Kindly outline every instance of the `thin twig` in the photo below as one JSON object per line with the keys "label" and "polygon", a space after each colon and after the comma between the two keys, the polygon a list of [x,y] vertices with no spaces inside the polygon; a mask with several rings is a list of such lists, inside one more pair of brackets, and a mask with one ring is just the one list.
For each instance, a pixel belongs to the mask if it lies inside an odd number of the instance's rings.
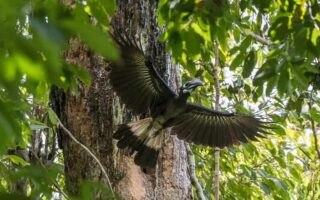
{"label": "thin twig", "polygon": [[[218,110],[220,109],[220,93],[221,95],[219,80],[219,45],[218,41],[215,41],[215,62],[213,66],[214,87],[215,89],[215,109]],[[214,155],[215,159],[215,170],[214,189],[215,199],[218,200],[219,200],[219,189],[220,169],[220,161],[219,163],[220,157],[220,148],[217,147],[216,146]]]}
{"label": "thin twig", "polygon": [[[312,159],[308,153],[307,153],[301,146],[297,148],[305,155],[305,156],[311,160],[312,160]],[[298,157],[297,156],[297,158],[298,158]]]}
{"label": "thin twig", "polygon": [[196,189],[197,195],[198,193],[198,198],[201,200],[206,200],[205,196],[204,195],[203,190],[196,175],[195,170],[195,160],[193,152],[188,143],[185,143],[185,145],[188,157],[188,161],[190,172],[190,177],[193,184]]}
{"label": "thin twig", "polygon": [[90,149],[83,144],[75,138],[73,134],[62,124],[60,120],[58,122],[58,126],[60,126],[69,136],[73,141],[79,145],[95,160],[99,166],[102,172],[106,179],[113,196],[115,199],[115,195],[113,190],[112,187],[110,180],[107,173],[105,169],[98,158],[92,153]]}

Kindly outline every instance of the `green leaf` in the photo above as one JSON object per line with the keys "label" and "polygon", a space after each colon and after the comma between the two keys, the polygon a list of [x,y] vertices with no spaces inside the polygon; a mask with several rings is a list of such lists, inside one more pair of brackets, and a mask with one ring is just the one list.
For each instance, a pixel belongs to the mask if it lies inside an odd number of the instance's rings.
{"label": "green leaf", "polygon": [[272,131],[276,133],[276,134],[281,136],[282,135],[286,135],[285,127],[281,126],[283,125],[277,124],[273,124],[272,127]]}
{"label": "green leaf", "polygon": [[[74,80],[77,78],[78,78],[87,86],[89,86],[91,82],[91,77],[89,73],[84,67],[73,65],[67,65],[68,68],[67,69],[71,71],[69,72],[71,75],[69,78],[69,79]],[[76,84],[77,86],[77,83]]]}
{"label": "green leaf", "polygon": [[286,106],[286,109],[289,110],[294,110],[296,106],[296,102],[292,100],[294,99],[290,98]]}
{"label": "green leaf", "polygon": [[34,32],[38,34],[38,36],[49,41],[50,41],[50,45],[54,45],[58,47],[61,47],[65,45],[66,43],[66,41],[63,34],[62,33],[53,23],[46,23],[46,22],[36,18],[31,18],[31,26],[34,30]]}
{"label": "green leaf", "polygon": [[185,68],[191,75],[191,76],[195,76],[196,77],[195,75],[197,71],[196,69],[196,65],[195,64],[192,60],[188,59],[187,62],[187,64]]}
{"label": "green leaf", "polygon": [[278,86],[277,88],[279,92],[280,96],[281,96],[288,92],[289,88],[288,85],[289,87],[290,82],[288,70],[287,68],[284,68],[281,72],[278,82]]}
{"label": "green leaf", "polygon": [[189,31],[184,32],[184,34],[183,35],[186,43],[186,47],[189,54],[192,56],[200,54],[201,46],[201,45],[203,42],[203,40],[201,36],[192,29],[187,30]]}
{"label": "green leaf", "polygon": [[34,99],[37,104],[47,105],[49,102],[49,93],[50,91],[49,86],[46,81],[43,80],[39,82],[36,88]]}
{"label": "green leaf", "polygon": [[[109,15],[110,16],[114,15],[114,13],[116,10],[116,5],[117,7],[116,2],[116,0],[104,0],[100,1],[103,6],[104,4],[104,7]],[[105,20],[107,21],[106,18]]]}
{"label": "green leaf", "polygon": [[278,76],[274,76],[270,78],[269,78],[267,83],[266,94],[268,96],[270,96],[271,93],[273,89],[274,89],[278,82]]}
{"label": "green leaf", "polygon": [[288,152],[287,155],[287,160],[290,161],[294,161],[294,157],[295,158],[293,154],[290,152]]}
{"label": "green leaf", "polygon": [[233,60],[231,64],[230,65],[230,69],[233,70],[235,70],[237,67],[241,67],[239,66],[243,63],[245,56],[241,53],[239,53]]}
{"label": "green leaf", "polygon": [[246,58],[244,62],[243,70],[242,74],[243,78],[248,78],[250,76],[253,69],[255,65],[255,53],[254,51],[250,51],[249,55]]}
{"label": "green leaf", "polygon": [[277,59],[268,59],[261,67],[256,74],[254,78],[253,83],[256,86],[261,86],[272,77],[275,76],[276,76],[275,66],[277,66],[279,62]]}
{"label": "green leaf", "polygon": [[13,115],[15,114],[15,110],[13,106],[14,104],[7,102],[3,102],[1,98],[0,99],[0,128],[1,132],[0,137],[0,155],[4,152],[9,145],[14,145],[14,140],[16,140],[20,138],[21,134],[21,128],[19,124],[18,120],[20,120],[17,116]]}
{"label": "green leaf", "polygon": [[121,198],[116,195],[116,198],[114,198],[111,191],[106,185],[99,182],[87,181],[82,181],[80,184],[80,188],[79,195],[78,195],[81,199],[85,200],[90,199],[94,199],[96,194],[96,193],[100,193],[105,199],[116,199],[114,200],[121,199]]}
{"label": "green leaf", "polygon": [[18,193],[14,193],[12,192],[8,193],[4,191],[0,191],[0,199],[11,200],[32,200],[32,198],[28,197]]}
{"label": "green leaf", "polygon": [[112,16],[114,13],[116,9],[116,4],[115,0],[87,0],[88,4],[90,7],[91,14],[97,19],[99,20],[99,23],[104,24],[106,24],[108,21],[108,16]]}
{"label": "green leaf", "polygon": [[275,161],[276,159],[279,164],[281,168],[286,168],[286,164],[285,160],[281,157],[277,156],[276,158],[275,156]]}
{"label": "green leaf", "polygon": [[9,159],[10,159],[10,161],[17,165],[25,166],[30,164],[22,158],[16,155],[6,155],[5,157]]}
{"label": "green leaf", "polygon": [[82,40],[92,49],[99,53],[103,56],[110,61],[114,61],[118,59],[119,58],[119,54],[117,48],[116,48],[114,43],[111,39],[111,38],[108,34],[101,31],[98,27],[81,22],[69,21],[71,20],[62,22],[65,28],[66,28],[72,32],[78,34],[81,40]]}
{"label": "green leaf", "polygon": [[168,2],[160,1],[160,5],[158,11],[159,21],[159,25],[162,26],[163,26],[163,25],[165,21],[169,21],[169,17],[170,11],[169,3]]}
{"label": "green leaf", "polygon": [[50,108],[48,110],[49,121],[50,119],[51,124],[56,125],[58,124],[60,120],[59,119],[55,112]]}
{"label": "green leaf", "polygon": [[105,7],[102,3],[102,1],[90,0],[88,2],[87,0],[88,6],[85,7],[85,10],[90,13],[89,14],[94,16],[96,20],[97,20],[102,24],[106,24],[108,22],[107,18],[108,14]]}
{"label": "green leaf", "polygon": [[304,98],[300,96],[297,100],[296,103],[296,110],[298,114],[300,114],[302,109],[302,107],[304,103]]}
{"label": "green leaf", "polygon": [[311,118],[315,121],[319,123],[320,123],[320,112],[314,108],[311,108],[310,111]]}
{"label": "green leaf", "polygon": [[172,51],[174,57],[177,59],[181,57],[183,51],[182,50],[182,41],[181,37],[180,32],[175,30],[171,32],[171,37],[169,37],[169,45]]}
{"label": "green leaf", "polygon": [[219,29],[215,31],[220,45],[223,50],[227,50],[228,48],[228,40],[227,36],[228,32],[224,27],[225,26],[219,26]]}
{"label": "green leaf", "polygon": [[293,81],[294,79],[297,83],[298,87],[302,89],[306,89],[308,86],[310,81],[309,80],[305,75],[304,70],[302,67],[297,66],[293,66],[289,65],[290,68],[293,76]]}
{"label": "green leaf", "polygon": [[288,16],[281,16],[274,22],[269,30],[270,30],[270,34],[274,40],[276,40],[280,41],[286,38],[290,32],[288,27],[289,23],[289,19]]}
{"label": "green leaf", "polygon": [[257,102],[259,97],[261,97],[263,92],[262,87],[258,87],[254,90],[253,94],[253,98],[252,98],[254,102]]}
{"label": "green leaf", "polygon": [[262,1],[258,0],[253,0],[253,2],[252,0],[253,4],[257,6],[257,9],[258,7],[260,11],[265,12],[267,11],[267,9],[270,5],[272,1],[270,0],[266,0]]}
{"label": "green leaf", "polygon": [[244,53],[248,51],[247,50],[250,45],[252,40],[250,36],[247,36],[241,43],[241,45],[239,47],[240,51]]}
{"label": "green leaf", "polygon": [[290,168],[290,170],[289,170],[291,175],[298,181],[301,181],[302,179],[302,178],[299,172],[294,168]]}
{"label": "green leaf", "polygon": [[22,73],[27,75],[27,78],[38,81],[40,81],[44,78],[46,78],[46,74],[45,70],[41,64],[40,66],[40,63],[35,62],[31,59],[30,58],[20,54],[17,54],[12,57],[13,59],[14,57],[17,66],[21,72]]}
{"label": "green leaf", "polygon": [[314,46],[317,46],[318,38],[320,38],[320,30],[316,28],[315,27],[312,31],[311,37],[311,41]]}
{"label": "green leaf", "polygon": [[240,41],[241,33],[239,29],[239,27],[238,29],[237,27],[233,29],[233,35],[236,42],[239,42]]}

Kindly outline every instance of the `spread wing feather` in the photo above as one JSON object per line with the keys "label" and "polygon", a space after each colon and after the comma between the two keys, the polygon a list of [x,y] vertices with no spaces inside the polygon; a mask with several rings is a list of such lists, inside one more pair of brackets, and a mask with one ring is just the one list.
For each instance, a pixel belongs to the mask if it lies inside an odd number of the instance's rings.
{"label": "spread wing feather", "polygon": [[114,89],[121,100],[128,108],[137,113],[144,113],[156,108],[156,106],[166,99],[176,97],[176,93],[171,90],[154,68],[151,62],[146,59],[141,49],[134,39],[130,39],[127,35],[116,30],[114,30],[113,36],[120,49],[121,58],[121,62],[117,63],[111,63],[110,81]]}
{"label": "spread wing feather", "polygon": [[177,134],[179,139],[182,139],[195,144],[200,144],[208,146],[213,146],[223,148],[223,147],[241,143],[246,143],[250,140],[256,141],[260,137],[265,137],[262,135],[268,133],[264,130],[268,128],[267,124],[251,116],[237,115],[230,113],[215,111],[199,105],[188,103],[186,111],[173,120],[170,124],[173,128],[172,134]]}

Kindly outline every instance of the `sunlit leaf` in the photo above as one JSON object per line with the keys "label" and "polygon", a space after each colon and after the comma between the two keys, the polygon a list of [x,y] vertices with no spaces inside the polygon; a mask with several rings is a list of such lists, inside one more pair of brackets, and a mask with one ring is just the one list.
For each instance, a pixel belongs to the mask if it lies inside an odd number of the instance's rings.
{"label": "sunlit leaf", "polygon": [[51,124],[56,125],[58,124],[59,120],[58,116],[56,114],[52,109],[48,109],[48,114]]}
{"label": "sunlit leaf", "polygon": [[11,162],[17,165],[25,166],[30,164],[22,158],[16,155],[6,155],[5,158],[9,159]]}
{"label": "sunlit leaf", "polygon": [[320,123],[320,112],[314,108],[311,108],[310,113],[312,119],[319,123]]}

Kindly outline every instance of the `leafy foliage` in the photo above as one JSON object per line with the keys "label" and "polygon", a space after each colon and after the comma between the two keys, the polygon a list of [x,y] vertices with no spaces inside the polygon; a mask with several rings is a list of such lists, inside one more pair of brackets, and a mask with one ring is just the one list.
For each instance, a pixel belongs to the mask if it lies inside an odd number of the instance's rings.
{"label": "leafy foliage", "polygon": [[[223,98],[221,106],[224,110],[246,113],[251,112],[275,123],[274,134],[258,143],[253,143],[221,150],[221,186],[220,194],[222,198],[227,199],[298,199],[319,198],[319,186],[320,180],[319,173],[320,155],[317,155],[315,138],[318,128],[319,96],[320,36],[320,28],[319,2],[315,1],[218,1],[195,1],[191,0],[179,1],[161,0],[158,14],[162,25],[166,25],[166,32],[162,35],[163,40],[168,42],[168,47],[172,52],[174,59],[184,67],[182,71],[184,80],[197,75],[210,84],[193,99],[211,107],[213,103],[213,61],[217,56],[214,51],[215,44],[219,43],[219,63],[222,71],[219,82]],[[194,147],[197,163],[197,174],[208,198],[213,198],[214,162],[213,149],[204,147]]]}
{"label": "leafy foliage", "polygon": [[[56,138],[55,127],[57,123],[54,119],[52,111],[48,108],[49,102],[49,93],[51,86],[55,85],[66,90],[76,93],[80,82],[90,85],[90,78],[87,72],[81,67],[68,64],[64,58],[63,53],[68,47],[68,42],[71,37],[77,36],[95,52],[110,60],[115,60],[118,56],[118,52],[108,34],[108,20],[113,14],[115,10],[115,0],[104,1],[94,0],[84,3],[75,3],[71,8],[53,0],[35,0],[31,1],[17,0],[12,2],[0,1],[1,12],[0,17],[1,28],[0,33],[0,128],[2,132],[0,136],[0,199],[43,199],[60,198],[64,184],[64,173],[60,153],[56,146]],[[93,26],[90,16],[97,21]],[[31,156],[23,156],[27,151]],[[24,187],[18,187],[21,182]],[[93,194],[86,191],[87,195]],[[84,195],[82,199],[88,199]],[[47,144],[43,148],[42,144]]]}
{"label": "leafy foliage", "polygon": [[[182,65],[182,78],[186,80],[192,77],[199,77],[208,83],[204,89],[199,91],[193,98],[207,106],[212,106],[214,80],[212,74],[213,60],[216,56],[213,48],[219,43],[219,64],[223,73],[219,77],[223,99],[221,105],[223,110],[253,113],[276,123],[273,135],[257,143],[253,143],[221,150],[221,188],[220,195],[225,199],[320,199],[320,158],[316,150],[316,138],[320,120],[319,92],[320,84],[320,21],[319,2],[315,0],[295,0],[273,1],[245,0],[241,1],[201,0],[160,0],[158,14],[160,27],[165,25],[166,29],[162,37],[175,61]],[[71,6],[66,6],[54,0],[36,0],[30,1],[16,0],[14,1],[0,1],[1,12],[0,17],[0,130],[0,199],[17,199],[62,198],[64,182],[61,157],[55,145],[56,135],[54,128],[57,122],[54,113],[48,108],[50,88],[53,84],[76,94],[79,82],[90,85],[90,77],[82,67],[67,64],[62,53],[68,48],[68,42],[71,37],[77,36],[94,52],[111,61],[117,59],[118,52],[108,34],[109,19],[114,13],[116,5],[115,0],[97,0],[79,1]],[[208,198],[214,197],[212,188],[214,166],[213,149],[205,147],[193,147],[196,156],[197,174]],[[24,159],[24,150],[35,146],[35,141],[31,138],[43,138],[44,134],[53,145],[48,148],[33,152],[30,160]],[[78,199],[87,199],[92,197],[93,187],[107,193],[107,189],[94,183],[84,182]],[[16,187],[23,181],[27,182],[25,190]]]}

